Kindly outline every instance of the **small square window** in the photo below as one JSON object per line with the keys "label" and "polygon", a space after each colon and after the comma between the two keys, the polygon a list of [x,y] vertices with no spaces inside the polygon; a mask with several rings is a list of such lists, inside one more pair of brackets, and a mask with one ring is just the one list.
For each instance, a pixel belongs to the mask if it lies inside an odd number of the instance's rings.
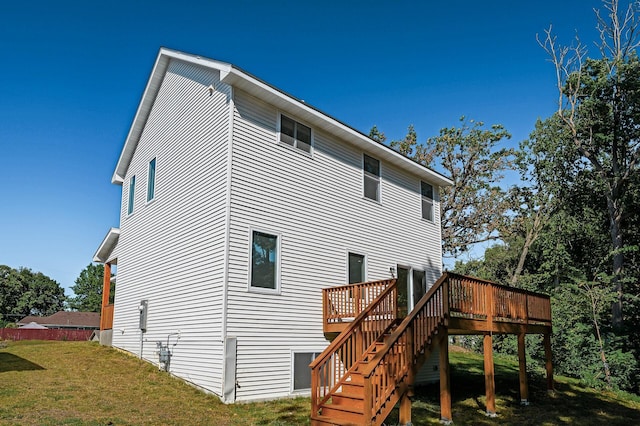
{"label": "small square window", "polygon": [[280,115],[280,141],[293,147],[308,153],[311,153],[312,141],[312,133],[311,128],[296,121],[284,115]]}
{"label": "small square window", "polygon": [[433,186],[425,182],[421,182],[421,188],[422,210],[422,218],[430,221],[434,221],[434,216],[433,195],[434,191]]}
{"label": "small square window", "polygon": [[306,390],[311,389],[311,370],[308,365],[320,354],[317,352],[311,352],[305,353],[299,352],[301,353],[294,353],[293,358],[293,391]]}
{"label": "small square window", "polygon": [[277,236],[257,231],[253,231],[251,245],[251,255],[250,286],[254,288],[277,290],[278,286],[279,262],[279,249]]}
{"label": "small square window", "polygon": [[134,209],[135,191],[135,185],[136,177],[134,174],[130,179],[128,198],[128,210],[127,210],[129,215],[133,213]]}
{"label": "small square window", "polygon": [[363,164],[364,174],[364,197],[377,201],[380,201],[380,161],[365,154],[364,155],[364,160]]}
{"label": "small square window", "polygon": [[156,160],[154,157],[149,163],[148,170],[147,193],[147,202],[153,200],[155,196],[155,186],[156,164]]}

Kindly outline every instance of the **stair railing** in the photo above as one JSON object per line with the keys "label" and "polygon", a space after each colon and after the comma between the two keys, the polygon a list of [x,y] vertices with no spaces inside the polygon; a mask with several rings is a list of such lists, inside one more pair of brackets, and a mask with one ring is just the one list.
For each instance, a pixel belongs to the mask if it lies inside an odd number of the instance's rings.
{"label": "stair railing", "polygon": [[[430,344],[439,327],[445,324],[448,314],[448,274],[444,273],[434,284],[392,334],[385,341],[385,345],[377,351],[376,355],[361,370],[365,380],[364,414],[366,418],[373,419],[379,416],[383,420],[394,405],[387,403],[401,383],[408,385],[413,383],[414,366],[427,351]],[[398,399],[400,395],[396,393]]]}
{"label": "stair railing", "polygon": [[311,371],[311,392],[312,412],[315,416],[321,407],[341,385],[342,381],[347,377],[349,371],[362,357],[366,351],[385,331],[397,318],[397,294],[396,279],[388,280],[388,286],[373,300],[371,304],[363,309],[355,318],[310,365]]}

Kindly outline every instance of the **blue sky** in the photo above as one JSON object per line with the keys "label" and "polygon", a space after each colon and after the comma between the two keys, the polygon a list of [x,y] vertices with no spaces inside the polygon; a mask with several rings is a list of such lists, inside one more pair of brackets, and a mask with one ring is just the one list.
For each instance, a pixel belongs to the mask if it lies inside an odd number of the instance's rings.
{"label": "blue sky", "polygon": [[366,133],[375,123],[390,139],[403,137],[409,124],[414,124],[420,140],[436,135],[441,127],[456,125],[461,114],[488,124],[501,123],[513,134],[512,145],[527,137],[538,117],[548,117],[554,110],[556,97],[553,70],[535,37],[552,23],[562,41],[570,42],[576,31],[591,46],[596,38],[593,8],[602,6],[599,0],[475,1],[248,1],[65,1],[0,1],[0,161],[0,264],[42,271],[68,289],[90,260],[109,227],[117,227],[121,188],[109,182],[159,48],[163,46],[232,63]]}

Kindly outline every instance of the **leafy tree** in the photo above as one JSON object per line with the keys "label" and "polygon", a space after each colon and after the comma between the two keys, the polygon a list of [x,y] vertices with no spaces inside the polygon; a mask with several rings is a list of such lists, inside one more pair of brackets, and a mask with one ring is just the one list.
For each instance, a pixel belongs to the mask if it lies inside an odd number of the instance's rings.
{"label": "leafy tree", "polygon": [[549,27],[541,44],[548,53],[555,66],[559,93],[557,114],[571,134],[572,145],[602,185],[602,194],[607,206],[612,253],[612,269],[617,296],[612,308],[613,323],[617,326],[622,326],[624,293],[622,289],[625,245],[624,238],[623,218],[630,206],[626,201],[625,193],[640,161],[640,63],[636,50],[640,43],[638,37],[638,3],[631,2],[623,15],[618,12],[619,0],[604,1],[607,12],[606,18],[596,11],[601,40],[600,51],[603,56],[599,59],[586,58],[587,50],[578,40],[572,47],[559,46]]}
{"label": "leafy tree", "polygon": [[[442,188],[440,193],[443,248],[444,253],[454,256],[469,249],[472,244],[498,239],[497,232],[503,222],[504,214],[510,209],[508,197],[499,185],[505,171],[513,168],[514,149],[497,147],[500,142],[511,137],[502,125],[494,125],[487,129],[483,123],[460,117],[460,127],[442,128],[438,136],[430,138],[423,144],[419,144],[416,132],[413,126],[409,126],[407,134],[403,140],[390,142],[390,146],[417,162],[432,168],[443,169],[453,181],[453,186]],[[369,135],[376,135],[380,133],[375,126]]]}
{"label": "leafy tree", "polygon": [[39,272],[34,272],[27,268],[15,269],[5,265],[0,265],[0,323],[3,325],[9,322],[14,322],[27,315],[34,315],[47,316],[63,309],[65,300],[64,289],[54,280]]}
{"label": "leafy tree", "polygon": [[[75,310],[89,312],[101,312],[102,302],[104,266],[101,264],[89,264],[80,274],[75,281],[75,285],[70,288],[75,292],[75,297],[70,298],[69,303],[69,307]],[[114,295],[115,284],[111,283],[110,295]]]}

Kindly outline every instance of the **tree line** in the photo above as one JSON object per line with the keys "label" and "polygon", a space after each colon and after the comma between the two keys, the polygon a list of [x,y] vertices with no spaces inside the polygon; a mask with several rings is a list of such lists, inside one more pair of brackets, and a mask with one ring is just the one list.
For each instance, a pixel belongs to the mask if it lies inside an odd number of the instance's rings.
{"label": "tree line", "polygon": [[102,291],[104,267],[100,264],[89,264],[80,274],[71,288],[76,296],[66,297],[64,290],[58,282],[40,272],[35,272],[28,268],[21,267],[16,269],[5,265],[0,265],[0,328],[13,324],[28,315],[41,316],[49,316],[61,310],[69,310],[89,312],[101,312]]}
{"label": "tree line", "polygon": [[[445,172],[453,181],[453,185],[442,189],[440,194],[444,255],[455,257],[478,243],[493,241],[480,260],[456,262],[454,270],[504,284],[546,293],[552,297],[554,333],[553,348],[556,370],[561,373],[580,378],[591,386],[603,386],[639,392],[640,324],[640,187],[640,61],[637,55],[639,7],[637,1],[621,7],[618,0],[606,0],[603,11],[595,11],[596,24],[600,34],[598,54],[592,57],[578,38],[569,46],[560,45],[550,26],[538,39],[541,46],[548,54],[557,80],[557,111],[548,118],[538,120],[528,139],[521,142],[517,148],[502,147],[511,136],[502,125],[489,125],[462,117],[459,126],[441,129],[438,135],[420,143],[412,125],[403,140],[387,141],[384,134],[374,125],[369,136],[392,147],[422,164]],[[496,350],[514,354],[517,346],[510,336],[496,340]],[[520,180],[508,187],[502,178],[507,171],[519,172]],[[534,361],[543,359],[541,344],[535,345],[530,357]]]}

